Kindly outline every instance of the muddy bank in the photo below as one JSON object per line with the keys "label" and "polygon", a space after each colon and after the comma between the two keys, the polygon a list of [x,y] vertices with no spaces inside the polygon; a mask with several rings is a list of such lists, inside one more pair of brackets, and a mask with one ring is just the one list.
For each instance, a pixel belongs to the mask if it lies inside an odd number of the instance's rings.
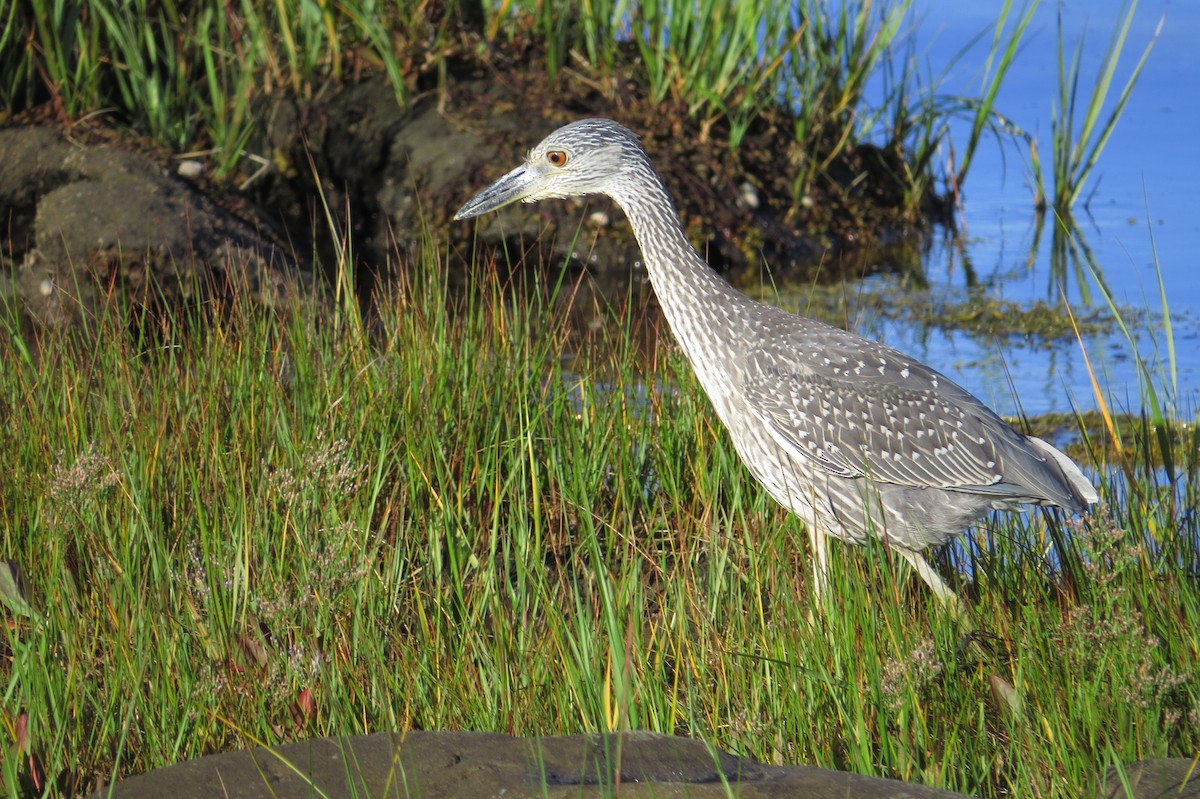
{"label": "muddy bank", "polygon": [[46,114],[32,113],[0,130],[0,216],[6,231],[0,269],[0,291],[16,296],[39,324],[65,325],[118,290],[140,302],[175,302],[225,291],[244,291],[275,305],[289,276],[311,289],[310,274],[332,281],[342,252],[351,252],[357,289],[365,308],[379,286],[417,269],[427,269],[432,251],[465,281],[481,263],[530,273],[545,282],[565,266],[579,275],[613,275],[592,287],[620,298],[641,258],[620,210],[606,199],[512,207],[473,223],[452,223],[450,217],[466,198],[511,167],[552,128],[584,116],[609,116],[637,130],[674,196],[690,239],[715,267],[737,284],[760,284],[769,265],[770,280],[840,281],[882,271],[917,273],[932,217],[913,218],[895,178],[902,155],[864,146],[835,159],[802,197],[793,194],[810,154],[797,151],[785,110],[764,113],[734,152],[720,123],[703,132],[684,110],[652,104],[619,75],[605,90],[567,69],[553,82],[531,52],[515,58],[492,53],[489,58],[450,60],[445,74],[417,86],[411,108],[401,108],[381,75],[327,87],[308,99],[275,95],[263,99],[262,120],[237,173],[216,181],[202,156],[178,157],[127,132],[112,131],[98,117],[57,129]]}
{"label": "muddy bank", "polygon": [[840,797],[844,799],[953,799],[962,795],[911,784],[810,767],[769,766],[733,756],[695,740],[638,732],[615,735],[553,736],[527,739],[492,733],[416,732],[324,739],[207,757],[128,779],[95,793],[93,797],[242,797],[308,796],[437,797],[448,799],[483,797],[695,797]]}
{"label": "muddy bank", "polygon": [[[294,243],[312,245],[305,258],[328,266],[336,261],[335,242],[344,234],[360,258],[357,275],[364,290],[413,268],[429,242],[448,241],[452,272],[468,269],[480,256],[523,268],[545,266],[627,274],[641,258],[620,210],[601,197],[575,202],[512,207],[473,223],[450,223],[451,214],[474,192],[517,164],[531,146],[561,124],[590,115],[615,118],[638,132],[674,196],[690,238],[715,268],[735,280],[758,280],[765,263],[775,278],[839,280],[876,272],[918,270],[930,219],[908,217],[895,178],[898,155],[863,146],[836,161],[818,181],[826,190],[795,199],[792,190],[807,154],[797,152],[785,118],[762,117],[734,152],[717,125],[706,140],[682,110],[654,107],[633,92],[608,96],[569,74],[552,84],[541,70],[495,72],[469,63],[450,70],[444,83],[432,87],[407,110],[400,109],[384,81],[372,78],[313,102],[280,101],[272,108],[257,150],[270,153],[275,168],[251,184],[247,195],[272,214]],[[323,208],[333,208],[339,230],[330,230]]]}

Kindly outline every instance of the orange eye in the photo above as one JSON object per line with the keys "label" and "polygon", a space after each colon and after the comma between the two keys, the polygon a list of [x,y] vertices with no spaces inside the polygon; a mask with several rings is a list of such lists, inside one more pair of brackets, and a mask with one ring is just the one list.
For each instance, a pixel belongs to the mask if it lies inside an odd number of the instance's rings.
{"label": "orange eye", "polygon": [[546,157],[547,161],[552,165],[560,168],[566,165],[568,160],[568,156],[566,152],[557,150],[547,152]]}

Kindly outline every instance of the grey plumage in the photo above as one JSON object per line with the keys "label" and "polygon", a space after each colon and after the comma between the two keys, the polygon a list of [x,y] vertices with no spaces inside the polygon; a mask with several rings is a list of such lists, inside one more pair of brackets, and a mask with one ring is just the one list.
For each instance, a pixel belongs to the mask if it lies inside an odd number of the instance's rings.
{"label": "grey plumage", "polygon": [[589,194],[606,194],[623,208],[634,231],[665,316],[747,467],[776,500],[805,520],[813,544],[818,590],[826,568],[824,535],[860,544],[872,537],[884,539],[906,557],[941,598],[952,603],[957,600],[918,552],[946,542],[990,509],[1010,509],[1026,504],[1057,506],[1079,513],[1097,499],[1096,491],[1074,463],[1044,441],[1018,433],[973,396],[940,373],[887,346],[753,300],[736,291],[705,263],[686,239],[664,185],[633,133],[611,120],[589,119],[563,126],[534,147],[523,164],[489,186],[456,213],[456,220],[477,216],[519,199],[527,202]]}

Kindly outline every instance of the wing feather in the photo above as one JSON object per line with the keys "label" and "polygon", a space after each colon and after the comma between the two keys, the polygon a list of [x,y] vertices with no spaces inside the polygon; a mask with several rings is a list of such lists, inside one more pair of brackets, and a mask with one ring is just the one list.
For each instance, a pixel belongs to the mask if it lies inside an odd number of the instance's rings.
{"label": "wing feather", "polygon": [[770,340],[750,350],[745,361],[743,394],[750,408],[780,446],[795,456],[810,459],[832,474],[844,477],[869,477],[878,482],[974,491],[1002,495],[1019,493],[1018,487],[1004,484],[1000,464],[1002,451],[1023,438],[970,394],[944,376],[883,345],[823,326]]}

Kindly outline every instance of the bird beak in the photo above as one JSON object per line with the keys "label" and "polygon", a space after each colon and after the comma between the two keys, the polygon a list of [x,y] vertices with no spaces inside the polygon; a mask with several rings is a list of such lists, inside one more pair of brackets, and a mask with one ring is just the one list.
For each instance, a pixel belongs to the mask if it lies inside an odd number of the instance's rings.
{"label": "bird beak", "polygon": [[497,209],[528,196],[537,180],[538,176],[524,164],[503,176],[483,190],[459,209],[453,217],[456,221],[478,216]]}

